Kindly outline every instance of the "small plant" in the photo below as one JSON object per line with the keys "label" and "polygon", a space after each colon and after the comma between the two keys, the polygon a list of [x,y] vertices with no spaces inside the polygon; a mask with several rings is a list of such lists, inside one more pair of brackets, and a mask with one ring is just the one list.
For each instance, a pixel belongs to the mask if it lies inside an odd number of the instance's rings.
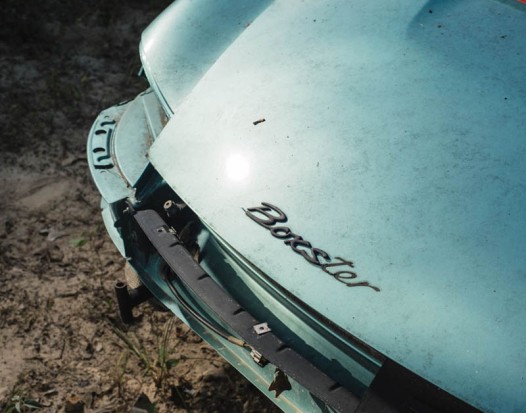
{"label": "small plant", "polygon": [[[156,359],[151,358],[143,344],[135,335],[134,339],[114,326],[112,326],[112,330],[123,343],[125,348],[143,364],[145,373],[152,377],[157,388],[161,388],[165,379],[168,374],[170,369],[179,363],[179,359],[174,358],[170,358],[170,354],[174,351],[175,345],[170,348],[170,340],[175,320],[173,316],[166,324],[160,341],[158,344],[158,351]],[[125,368],[124,366],[121,370]]]}
{"label": "small plant", "polygon": [[88,240],[87,239],[85,236],[81,236],[78,238],[74,238],[76,239],[71,240],[71,245],[75,247],[79,248],[86,244]]}
{"label": "small plant", "polygon": [[157,387],[161,387],[164,378],[168,373],[171,368],[176,366],[179,362],[179,359],[169,358],[170,353],[174,350],[174,346],[170,351],[169,347],[169,343],[175,320],[173,316],[166,324],[161,341],[159,344],[159,348],[157,362],[158,373],[156,379],[156,383]]}
{"label": "small plant", "polygon": [[9,413],[18,412],[18,413],[27,412],[31,410],[35,410],[44,407],[43,405],[34,400],[18,395],[13,395],[10,402],[6,407],[5,413]]}
{"label": "small plant", "polygon": [[[83,231],[79,234],[77,234],[69,240],[70,245],[77,248],[80,248],[87,244],[88,242],[92,241],[95,235],[95,231]],[[100,258],[97,254],[97,256],[100,261]]]}
{"label": "small plant", "polygon": [[127,351],[122,351],[116,362],[114,370],[112,376],[114,383],[117,387],[119,396],[122,396],[122,383],[124,375],[125,374],[130,353]]}

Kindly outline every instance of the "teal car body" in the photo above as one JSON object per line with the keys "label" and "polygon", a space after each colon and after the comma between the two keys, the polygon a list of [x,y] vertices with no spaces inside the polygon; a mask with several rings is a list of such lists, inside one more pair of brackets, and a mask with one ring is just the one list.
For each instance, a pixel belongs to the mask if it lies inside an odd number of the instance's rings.
{"label": "teal car body", "polygon": [[[135,269],[145,286],[285,411],[459,411],[522,412],[526,405],[526,305],[526,134],[526,41],[526,6],[523,2],[490,0],[387,2],[353,1],[245,1],[213,2],[178,0],[144,31],[139,51],[150,89],[132,101],[103,111],[90,132],[88,150],[91,172],[102,196],[102,214],[114,242]],[[151,248],[152,238],[141,235],[129,212],[155,210],[176,238],[193,222],[192,240],[186,244],[198,265],[230,296],[317,371],[338,383],[322,391],[287,365],[255,363],[254,353],[229,341],[190,314],[180,298],[215,325],[236,337],[239,333],[184,281],[166,282],[166,257]],[[164,202],[171,201],[191,211],[182,221],[172,225]],[[344,388],[351,402],[334,401],[330,394]],[[290,386],[275,385],[277,374],[286,376]],[[267,389],[278,387],[278,398]]]}

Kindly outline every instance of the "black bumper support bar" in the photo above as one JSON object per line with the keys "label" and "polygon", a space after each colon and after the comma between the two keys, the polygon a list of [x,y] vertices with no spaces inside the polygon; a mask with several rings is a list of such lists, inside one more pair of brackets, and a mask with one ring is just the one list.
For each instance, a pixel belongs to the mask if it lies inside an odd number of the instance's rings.
{"label": "black bumper support bar", "polygon": [[270,331],[263,334],[258,334],[253,327],[261,323],[244,309],[194,261],[192,257],[178,238],[171,230],[158,213],[153,210],[144,210],[134,212],[134,218],[157,251],[182,282],[201,300],[227,325],[247,343],[269,361],[321,400],[341,412],[354,412],[360,403],[360,399],[350,391],[332,379],[288,346]]}

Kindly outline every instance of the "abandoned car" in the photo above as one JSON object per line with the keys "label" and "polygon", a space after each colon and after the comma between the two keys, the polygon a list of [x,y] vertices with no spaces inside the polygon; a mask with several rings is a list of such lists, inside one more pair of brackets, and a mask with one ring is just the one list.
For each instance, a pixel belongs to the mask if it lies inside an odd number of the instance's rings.
{"label": "abandoned car", "polygon": [[139,53],[149,88],[133,100],[104,110],[95,121],[87,142],[90,171],[102,197],[102,215],[112,240],[140,279],[141,287],[118,285],[122,317],[130,318],[130,307],[146,289],[202,337],[284,411],[291,412],[470,412],[520,412],[526,404],[526,138],[526,41],[526,5],[517,0],[320,1],[232,0],[228,2],[177,0],[143,32]]}

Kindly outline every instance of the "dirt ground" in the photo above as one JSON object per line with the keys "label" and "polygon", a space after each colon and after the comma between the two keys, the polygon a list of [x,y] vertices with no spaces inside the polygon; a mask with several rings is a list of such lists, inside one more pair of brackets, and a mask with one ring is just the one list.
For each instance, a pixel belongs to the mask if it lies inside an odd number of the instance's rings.
{"label": "dirt ground", "polygon": [[133,327],[125,327],[118,319],[113,292],[114,281],[123,277],[124,262],[107,236],[99,211],[99,197],[89,176],[85,153],[85,140],[92,122],[100,110],[134,96],[148,86],[135,75],[139,71],[138,45],[141,31],[170,2],[163,0],[146,2],[117,0],[85,2],[79,0],[3,1],[0,20],[0,411],[57,412],[69,411],[100,412],[130,412],[138,400],[158,412],[274,412],[278,410],[198,337],[168,313],[157,311],[147,304],[134,311],[141,319]]}

